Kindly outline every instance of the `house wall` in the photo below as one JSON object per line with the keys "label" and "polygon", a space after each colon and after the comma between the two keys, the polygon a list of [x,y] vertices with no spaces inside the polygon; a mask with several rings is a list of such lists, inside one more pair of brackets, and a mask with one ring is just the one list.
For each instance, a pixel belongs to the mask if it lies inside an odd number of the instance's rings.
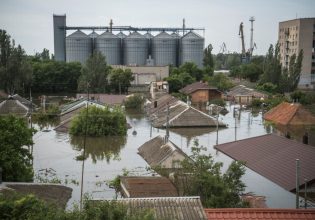
{"label": "house wall", "polygon": [[209,101],[213,100],[214,99],[221,99],[222,97],[222,93],[216,90],[209,90]]}
{"label": "house wall", "polygon": [[184,155],[181,154],[176,151],[174,151],[170,156],[161,163],[161,166],[165,168],[179,168],[177,167],[176,166],[176,161],[181,161],[185,159]]}
{"label": "house wall", "polygon": [[194,103],[205,102],[209,101],[209,94],[208,90],[198,90],[194,92],[191,95],[191,102]]}
{"label": "house wall", "polygon": [[251,103],[253,99],[253,97],[251,96],[235,96],[235,102],[241,104],[247,104],[245,105],[251,104]]}

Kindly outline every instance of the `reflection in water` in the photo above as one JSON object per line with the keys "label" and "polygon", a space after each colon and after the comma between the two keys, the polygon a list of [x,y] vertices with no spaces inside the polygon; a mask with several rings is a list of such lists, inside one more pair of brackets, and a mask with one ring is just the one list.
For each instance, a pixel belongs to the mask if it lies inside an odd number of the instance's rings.
{"label": "reflection in water", "polygon": [[32,121],[33,123],[38,125],[38,126],[41,131],[50,128],[48,127],[53,127],[57,126],[60,122],[59,118],[57,117],[51,117],[41,114],[43,115],[35,115],[32,117]]}
{"label": "reflection in water", "polygon": [[[86,140],[86,150],[85,152],[86,158],[91,157],[91,158],[94,164],[98,161],[96,160],[103,161],[105,158],[108,164],[112,158],[114,160],[119,160],[120,150],[125,146],[126,142],[126,136],[108,136],[106,137],[87,137]],[[83,149],[84,137],[82,136],[71,136],[70,140],[71,146],[72,144],[73,149],[80,151]]]}
{"label": "reflection in water", "polygon": [[[181,136],[186,138],[187,143],[187,147],[190,146],[192,140],[197,137],[202,135],[211,133],[216,131],[216,128],[172,128],[169,130]],[[223,128],[219,128],[220,131]]]}

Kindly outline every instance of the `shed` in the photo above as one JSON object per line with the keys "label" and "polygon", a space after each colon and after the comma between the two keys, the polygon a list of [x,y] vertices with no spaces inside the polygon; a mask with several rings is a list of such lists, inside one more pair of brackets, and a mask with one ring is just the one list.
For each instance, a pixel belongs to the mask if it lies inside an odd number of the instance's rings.
{"label": "shed", "polygon": [[245,105],[251,104],[252,100],[257,99],[263,99],[268,98],[268,95],[259,91],[247,87],[243,85],[240,85],[233,87],[227,94],[228,99],[240,104],[247,104]]}
{"label": "shed", "polygon": [[188,157],[180,148],[170,141],[166,142],[164,138],[160,135],[148,141],[142,145],[138,148],[138,154],[143,157],[144,160],[152,167],[156,167],[158,166],[164,168],[179,168],[180,166],[179,161],[181,161]]}
{"label": "shed", "polygon": [[178,196],[177,190],[170,180],[165,177],[140,176],[121,176],[120,179],[121,191],[122,195],[126,198],[134,198],[155,197],[169,197]]}
{"label": "shed", "polygon": [[256,172],[289,191],[294,192],[296,188],[296,159],[299,159],[301,165],[300,174],[300,187],[303,185],[305,177],[311,185],[315,180],[315,149],[313,146],[307,145],[282,137],[272,134],[269,134],[223,144],[221,144],[214,147],[237,161],[244,161],[246,166]]}

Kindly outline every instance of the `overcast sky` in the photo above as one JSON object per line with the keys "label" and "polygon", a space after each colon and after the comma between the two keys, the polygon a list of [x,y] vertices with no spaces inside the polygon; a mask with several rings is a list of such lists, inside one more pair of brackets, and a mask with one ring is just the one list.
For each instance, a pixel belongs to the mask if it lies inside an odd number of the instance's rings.
{"label": "overcast sky", "polygon": [[270,44],[274,44],[277,40],[278,28],[278,22],[286,20],[308,17],[315,17],[315,0],[0,0],[0,29],[6,30],[16,42],[17,44],[21,44],[28,54],[32,54],[42,51],[43,48],[48,48],[53,54],[53,14],[67,14],[67,26],[82,26],[86,25],[95,26],[107,26],[111,17],[115,25],[129,25],[139,27],[182,27],[182,18],[185,18],[187,27],[203,27],[206,29],[205,34],[205,41],[206,45],[211,43],[214,48],[214,53],[218,52],[223,42],[225,42],[228,51],[235,51],[240,52],[241,48],[241,44],[238,32],[240,22],[244,22],[245,40],[246,48],[248,48],[250,40],[250,26],[249,17],[254,16],[256,20],[254,23],[254,41],[258,47],[254,54],[265,54]]}

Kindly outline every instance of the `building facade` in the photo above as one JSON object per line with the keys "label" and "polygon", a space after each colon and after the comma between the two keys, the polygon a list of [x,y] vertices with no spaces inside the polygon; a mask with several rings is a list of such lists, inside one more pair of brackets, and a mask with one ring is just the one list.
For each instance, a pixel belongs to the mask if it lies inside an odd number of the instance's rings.
{"label": "building facade", "polygon": [[315,18],[301,18],[292,20],[280,22],[279,25],[278,40],[280,48],[281,63],[284,68],[289,65],[290,58],[294,53],[297,56],[300,50],[303,50],[304,54],[302,65],[301,75],[299,85],[300,88],[311,89],[315,89]]}

